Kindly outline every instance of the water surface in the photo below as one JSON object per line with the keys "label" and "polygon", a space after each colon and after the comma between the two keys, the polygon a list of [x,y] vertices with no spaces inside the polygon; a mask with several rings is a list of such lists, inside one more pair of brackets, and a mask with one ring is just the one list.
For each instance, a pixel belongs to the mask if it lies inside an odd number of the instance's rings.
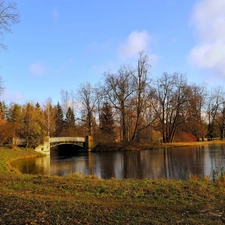
{"label": "water surface", "polygon": [[187,180],[190,174],[201,176],[211,176],[213,171],[221,171],[222,168],[225,168],[225,145],[212,145],[193,147],[186,147],[170,149],[146,150],[140,151],[96,152],[85,152],[67,145],[57,148],[51,149],[51,155],[41,158],[24,159],[13,162],[12,166],[16,168],[23,173],[34,174],[53,175],[64,176],[71,173],[81,172],[83,176],[90,174],[95,175],[100,178],[108,179],[113,177],[117,179],[133,178],[138,179],[143,179],[147,178],[152,179],[164,178],[169,179],[178,179]]}

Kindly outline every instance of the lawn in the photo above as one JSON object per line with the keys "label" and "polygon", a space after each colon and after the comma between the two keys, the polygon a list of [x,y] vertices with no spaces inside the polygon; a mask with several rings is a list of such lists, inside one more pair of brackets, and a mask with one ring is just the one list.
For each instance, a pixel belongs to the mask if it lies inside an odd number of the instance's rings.
{"label": "lawn", "polygon": [[133,179],[121,180],[111,179],[107,180],[99,179],[93,176],[89,176],[82,178],[80,174],[71,174],[65,177],[49,176],[39,176],[25,175],[17,173],[9,166],[9,162],[18,157],[33,157],[38,155],[32,150],[0,148],[0,224],[61,224],[149,224],[221,224],[225,223],[225,181],[224,177],[218,177],[215,182],[211,182],[208,178],[200,179],[192,176],[188,181],[170,180],[137,180]]}

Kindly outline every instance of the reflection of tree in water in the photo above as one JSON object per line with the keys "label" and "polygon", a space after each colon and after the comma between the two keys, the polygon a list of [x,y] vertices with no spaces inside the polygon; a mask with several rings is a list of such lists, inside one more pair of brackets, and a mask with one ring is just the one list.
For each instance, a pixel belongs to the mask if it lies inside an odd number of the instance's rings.
{"label": "reflection of tree in water", "polygon": [[173,179],[188,179],[189,174],[200,176],[210,176],[213,169],[221,173],[221,169],[225,167],[225,146],[219,146],[184,147],[180,148],[137,151],[118,152],[94,152],[74,151],[72,155],[60,156],[57,151],[52,151],[52,150],[47,162],[44,158],[31,159],[14,162],[12,166],[13,166],[23,173],[33,173],[64,176],[69,173],[81,172],[84,176],[91,174],[106,179],[114,177],[117,179],[131,178],[140,179],[156,179],[160,178]]}
{"label": "reflection of tree in water", "polygon": [[208,156],[209,160],[205,160],[208,165],[206,165],[206,170],[209,176],[211,177],[213,172],[219,173],[220,175],[221,171],[225,168],[225,145],[216,145],[218,146],[213,146],[213,148],[208,148]]}
{"label": "reflection of tree in water", "polygon": [[141,159],[139,150],[138,152],[134,151],[136,152],[125,152],[124,155],[124,178],[140,178],[141,176]]}
{"label": "reflection of tree in water", "polygon": [[204,152],[202,151],[197,147],[187,147],[189,148],[181,147],[183,148],[175,149],[166,149],[164,150],[165,178],[170,179],[184,179],[184,180],[188,179],[189,175],[191,174],[199,176],[201,176],[203,171],[203,156]]}

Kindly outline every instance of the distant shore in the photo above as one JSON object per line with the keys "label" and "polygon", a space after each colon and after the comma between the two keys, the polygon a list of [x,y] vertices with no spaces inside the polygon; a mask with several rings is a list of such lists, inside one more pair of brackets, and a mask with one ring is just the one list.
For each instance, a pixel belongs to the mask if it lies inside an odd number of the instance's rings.
{"label": "distant shore", "polygon": [[198,146],[211,145],[216,144],[214,145],[220,144],[224,144],[225,146],[225,140],[211,140],[213,141],[209,141],[189,142],[179,142],[155,144],[147,143],[143,143],[139,144],[135,143],[127,144],[125,145],[120,143],[106,144],[100,144],[95,147],[92,151],[116,151],[132,151],[149,150],[163,148],[183,147],[192,146]]}
{"label": "distant shore", "polygon": [[178,147],[193,146],[198,146],[211,145],[216,144],[214,145],[221,144],[225,144],[225,140],[213,140],[211,141],[206,141],[190,142],[180,142],[166,143],[162,143],[162,146],[169,147]]}

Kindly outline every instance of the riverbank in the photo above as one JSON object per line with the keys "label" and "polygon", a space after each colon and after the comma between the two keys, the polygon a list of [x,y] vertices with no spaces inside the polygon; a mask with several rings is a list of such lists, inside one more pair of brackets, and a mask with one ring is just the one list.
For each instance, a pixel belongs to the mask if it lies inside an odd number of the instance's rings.
{"label": "riverbank", "polygon": [[213,145],[224,144],[225,146],[225,140],[211,140],[213,141],[209,141],[189,142],[183,142],[163,143],[159,143],[155,144],[147,143],[143,143],[139,144],[135,143],[126,144],[126,145],[120,143],[108,144],[100,144],[95,147],[92,151],[97,151],[95,152],[104,151],[132,151],[149,150],[163,148],[172,148],[181,147],[196,146]]}
{"label": "riverbank", "polygon": [[107,180],[98,179],[92,175],[82,179],[80,174],[69,175],[65,177],[32,176],[15,173],[7,165],[8,162],[19,157],[33,157],[36,153],[31,150],[19,149],[14,150],[1,148],[0,153],[0,224],[97,224],[221,224],[225,223],[225,181],[224,177],[218,177],[214,183],[210,182],[208,178],[202,179],[191,177],[188,181],[158,180],[117,180],[113,179]]}

